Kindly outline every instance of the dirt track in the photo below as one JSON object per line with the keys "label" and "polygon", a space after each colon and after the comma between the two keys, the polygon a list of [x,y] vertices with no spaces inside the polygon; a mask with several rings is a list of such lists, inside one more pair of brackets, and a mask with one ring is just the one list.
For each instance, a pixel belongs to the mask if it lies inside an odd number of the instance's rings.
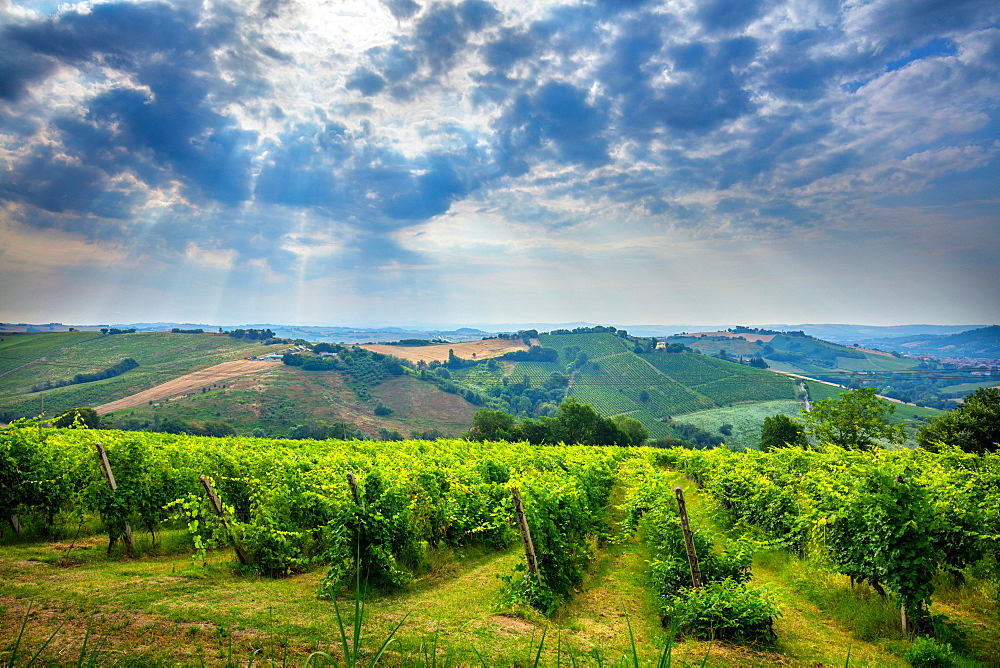
{"label": "dirt track", "polygon": [[134,407],[145,403],[189,393],[222,381],[252,373],[267,368],[275,368],[279,363],[261,360],[237,360],[223,363],[180,377],[130,396],[96,407],[96,412],[101,415],[117,410]]}

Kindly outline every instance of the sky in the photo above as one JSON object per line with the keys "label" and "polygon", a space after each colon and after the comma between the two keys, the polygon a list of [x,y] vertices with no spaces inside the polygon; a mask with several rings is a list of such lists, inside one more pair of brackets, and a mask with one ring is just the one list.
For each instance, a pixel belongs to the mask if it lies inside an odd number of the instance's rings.
{"label": "sky", "polygon": [[800,323],[908,324],[996,323],[1000,315],[1000,4],[993,0],[666,0],[497,0],[179,0],[83,2],[0,0],[0,321],[90,323],[166,322],[355,325],[376,322]]}

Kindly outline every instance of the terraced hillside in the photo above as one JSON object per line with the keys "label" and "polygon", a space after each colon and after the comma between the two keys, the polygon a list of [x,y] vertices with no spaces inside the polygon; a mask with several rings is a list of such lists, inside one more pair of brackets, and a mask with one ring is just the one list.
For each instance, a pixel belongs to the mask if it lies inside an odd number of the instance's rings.
{"label": "terraced hillside", "polygon": [[624,335],[620,332],[540,333],[538,340],[541,346],[557,353],[556,361],[521,361],[496,364],[491,375],[476,369],[454,373],[455,382],[475,389],[488,397],[492,406],[522,416],[543,415],[554,409],[560,392],[593,406],[602,416],[627,415],[641,421],[653,437],[667,436],[671,432],[664,422],[677,415],[737,404],[796,399],[795,383],[787,378],[739,363],[717,359],[678,347],[657,350],[655,341]]}

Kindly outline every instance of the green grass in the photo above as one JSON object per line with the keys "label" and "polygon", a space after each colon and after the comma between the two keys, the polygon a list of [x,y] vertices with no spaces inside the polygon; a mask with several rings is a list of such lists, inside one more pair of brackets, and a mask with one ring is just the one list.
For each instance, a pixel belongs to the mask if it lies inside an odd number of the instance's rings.
{"label": "green grass", "polygon": [[975,383],[966,383],[944,387],[941,390],[942,393],[956,393],[960,392],[965,393],[971,393],[979,389],[996,387],[1000,386],[1000,378],[993,378],[993,380]]}
{"label": "green grass", "polygon": [[[782,413],[796,420],[801,417],[801,403],[793,400],[778,400],[773,401],[724,407],[682,415],[674,418],[678,422],[692,424],[712,433],[724,436],[727,446],[741,450],[758,448],[760,438],[760,431],[765,418]],[[730,437],[720,434],[718,430],[723,424],[730,424],[733,428]]]}
{"label": "green grass", "polygon": [[[0,359],[10,367],[0,379],[0,410],[28,416],[39,414],[43,399],[46,415],[53,415],[73,407],[98,405],[127,396],[185,374],[222,362],[262,353],[279,348],[241,341],[227,336],[212,334],[190,335],[159,332],[109,335],[87,332],[18,335],[9,339],[5,334],[0,349]],[[141,366],[113,378],[31,393],[34,386],[70,379],[77,373],[90,373],[106,369],[127,358],[135,359]]]}

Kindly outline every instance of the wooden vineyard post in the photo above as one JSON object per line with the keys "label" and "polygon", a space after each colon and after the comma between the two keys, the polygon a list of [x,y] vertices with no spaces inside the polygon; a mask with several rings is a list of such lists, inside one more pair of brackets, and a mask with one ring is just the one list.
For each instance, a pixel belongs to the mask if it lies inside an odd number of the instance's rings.
{"label": "wooden vineyard post", "polygon": [[215,492],[207,476],[202,474],[199,478],[199,480],[205,490],[215,512],[226,529],[233,543],[238,559],[242,565],[249,565],[249,559],[245,549],[241,542],[235,536],[225,516],[223,507],[221,501]]}
{"label": "wooden vineyard post", "polygon": [[[103,474],[107,484],[112,493],[116,492],[117,488],[116,482],[103,444],[97,442],[96,447]],[[124,532],[125,542],[129,551],[133,553],[135,549],[133,533],[129,524],[125,521],[124,526]],[[109,541],[108,552],[110,552],[117,538],[117,534],[112,533],[112,531],[109,527]]]}
{"label": "wooden vineyard post", "polygon": [[360,497],[357,484],[353,473],[349,472],[346,475],[348,484],[351,490],[353,501],[358,507],[364,509],[364,505]]}
{"label": "wooden vineyard post", "polygon": [[692,586],[698,588],[702,586],[702,576],[690,526],[684,498],[683,491],[680,487],[676,487],[675,492],[684,540],[688,559],[692,582]]}
{"label": "wooden vineyard post", "polygon": [[[901,629],[904,634],[908,633],[908,620],[906,612],[905,604],[901,599],[900,606],[900,611]],[[905,484],[905,479],[900,475],[896,475],[894,479],[897,484]]]}
{"label": "wooden vineyard post", "polygon": [[519,491],[516,487],[512,487],[511,491],[515,512],[525,551],[529,571],[536,579],[539,585],[541,585],[541,578],[537,563],[537,559]]}

